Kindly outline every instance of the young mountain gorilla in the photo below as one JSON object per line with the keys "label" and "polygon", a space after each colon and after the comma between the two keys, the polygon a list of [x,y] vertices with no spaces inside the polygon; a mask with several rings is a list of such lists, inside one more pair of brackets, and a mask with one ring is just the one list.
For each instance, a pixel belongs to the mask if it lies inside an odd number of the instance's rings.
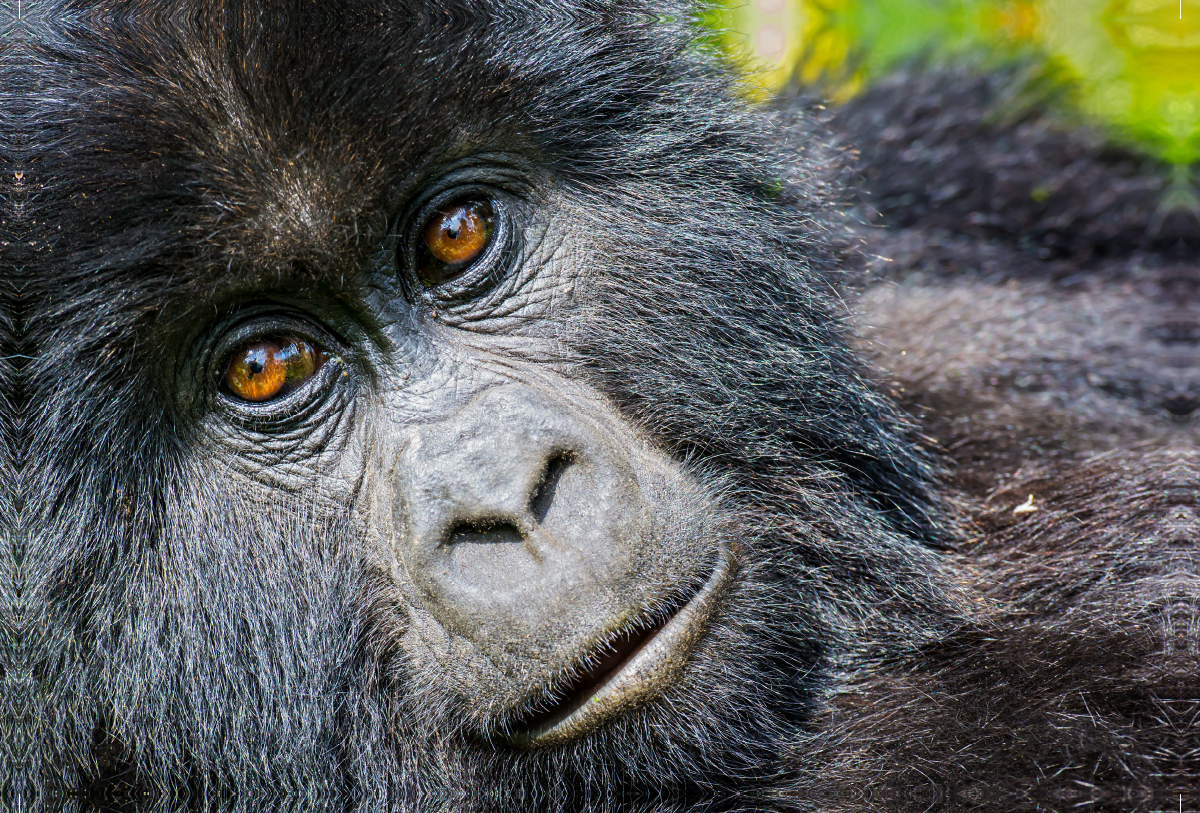
{"label": "young mountain gorilla", "polygon": [[964,613],[933,547],[942,536],[926,464],[896,410],[866,384],[841,338],[824,271],[833,261],[822,232],[816,155],[779,155],[770,122],[745,110],[683,7],[659,21],[638,3],[569,7],[364,3],[327,14],[316,4],[194,6],[139,17],[131,7],[86,4],[41,44],[55,75],[39,114],[36,220],[51,246],[32,274],[29,462],[30,588],[43,614],[37,669],[50,745],[45,769],[91,794],[185,793],[296,794],[367,806],[586,809],[765,792],[804,738],[814,704],[840,671],[936,637]]}
{"label": "young mountain gorilla", "polygon": [[[679,810],[929,805],[906,791],[933,758],[994,780],[989,753],[1013,770],[1022,721],[1009,713],[1002,737],[964,716],[986,698],[1024,697],[1043,680],[1036,666],[1018,680],[1010,655],[990,678],[985,643],[1004,649],[987,590],[1005,580],[945,552],[955,533],[936,497],[935,472],[901,413],[869,383],[842,335],[831,208],[837,162],[805,121],[748,112],[716,59],[700,46],[690,9],[627,3],[486,4],[282,3],[77,4],[35,42],[47,92],[38,94],[29,220],[40,247],[21,288],[32,360],[24,370],[24,562],[38,731],[35,768],[43,799],[114,804],[150,803],[393,810]],[[898,792],[875,805],[852,794],[880,776]],[[917,710],[923,684],[951,699]],[[908,736],[935,739],[927,755]],[[1029,613],[1045,609],[1029,586]]]}

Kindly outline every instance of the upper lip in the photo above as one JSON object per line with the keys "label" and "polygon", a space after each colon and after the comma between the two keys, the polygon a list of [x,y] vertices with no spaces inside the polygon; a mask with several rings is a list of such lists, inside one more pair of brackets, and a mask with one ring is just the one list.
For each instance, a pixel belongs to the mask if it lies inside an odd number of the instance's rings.
{"label": "upper lip", "polygon": [[585,666],[557,687],[553,695],[561,699],[548,708],[536,709],[520,719],[507,739],[514,744],[530,746],[550,745],[568,740],[615,716],[617,712],[658,693],[680,670],[686,655],[698,642],[714,609],[732,576],[731,556],[724,552],[708,578],[694,590],[681,596],[669,612],[628,625],[615,636],[594,647]]}

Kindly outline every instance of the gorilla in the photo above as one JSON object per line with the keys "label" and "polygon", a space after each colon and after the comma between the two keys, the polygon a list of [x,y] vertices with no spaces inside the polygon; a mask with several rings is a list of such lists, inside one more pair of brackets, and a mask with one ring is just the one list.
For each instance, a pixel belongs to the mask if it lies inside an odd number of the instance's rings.
{"label": "gorilla", "polygon": [[1164,171],[1040,114],[993,116],[1012,77],[914,70],[833,113],[802,98],[752,110],[688,3],[355,0],[335,7],[296,2],[79,0],[54,6],[19,38],[4,70],[6,202],[5,532],[9,539],[5,664],[7,794],[25,808],[585,811],[1173,808],[1198,785],[1196,457],[1188,418],[1196,406],[1195,212],[1161,206]]}
{"label": "gorilla", "polygon": [[1038,94],[1037,67],[973,72],[960,66],[901,70],[835,113],[833,129],[859,149],[855,227],[867,257],[855,317],[860,350],[887,376],[885,385],[937,442],[946,472],[942,487],[958,520],[957,576],[969,581],[982,611],[948,637],[873,670],[860,670],[838,689],[823,726],[832,738],[806,780],[824,798],[838,788],[872,789],[868,804],[826,804],[831,809],[1100,810],[1195,810],[1200,792],[1200,548],[1200,459],[1194,414],[1200,405],[1200,199],[1179,171],[1117,146],[1109,136],[1078,126],[1061,100],[1028,104],[1029,88]]}

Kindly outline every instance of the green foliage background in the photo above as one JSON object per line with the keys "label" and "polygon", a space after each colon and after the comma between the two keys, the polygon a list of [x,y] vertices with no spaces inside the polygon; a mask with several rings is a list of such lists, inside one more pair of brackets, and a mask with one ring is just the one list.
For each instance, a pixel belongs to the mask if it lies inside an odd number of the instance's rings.
{"label": "green foliage background", "polygon": [[918,56],[937,58],[969,53],[993,60],[1031,59],[1043,67],[1041,74],[1063,85],[1078,114],[1109,129],[1114,137],[1182,168],[1200,161],[1200,0],[722,0],[709,20],[726,50],[745,65],[750,94],[764,100],[790,83],[821,83],[832,100],[846,99],[897,63]]}

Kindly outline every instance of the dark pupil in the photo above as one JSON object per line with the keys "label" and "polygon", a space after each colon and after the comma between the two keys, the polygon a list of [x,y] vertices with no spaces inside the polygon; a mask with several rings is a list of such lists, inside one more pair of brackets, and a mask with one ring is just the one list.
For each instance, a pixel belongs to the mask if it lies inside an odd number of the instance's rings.
{"label": "dark pupil", "polygon": [[458,239],[460,229],[463,216],[461,212],[455,214],[447,223],[445,231],[447,236],[451,239]]}
{"label": "dark pupil", "polygon": [[264,371],[265,352],[261,349],[257,349],[251,352],[251,357],[247,359],[246,364],[248,372],[248,377],[252,379],[256,375]]}

